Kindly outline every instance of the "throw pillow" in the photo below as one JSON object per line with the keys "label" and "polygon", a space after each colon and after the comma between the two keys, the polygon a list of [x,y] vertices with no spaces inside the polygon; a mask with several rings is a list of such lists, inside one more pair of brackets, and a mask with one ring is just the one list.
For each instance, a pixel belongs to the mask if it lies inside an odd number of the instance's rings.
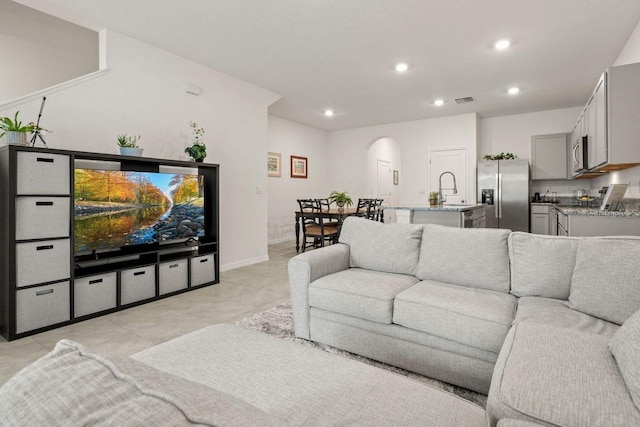
{"label": "throw pillow", "polygon": [[245,426],[258,425],[279,425],[271,416],[247,403],[219,391],[158,370],[129,358],[108,357],[89,351],[79,344],[67,340],[61,340],[53,351],[20,371],[0,388],[0,411],[3,425],[115,425],[119,426],[168,425],[176,426],[197,425],[211,426],[232,424]]}
{"label": "throw pillow", "polygon": [[579,241],[575,267],[572,278],[568,307],[617,324],[621,324],[640,308],[640,238],[622,237],[620,238],[584,238]]}
{"label": "throw pillow", "polygon": [[640,410],[640,310],[639,310],[627,320],[614,335],[610,341],[609,348],[615,359],[636,407]]}
{"label": "throw pillow", "polygon": [[349,217],[344,220],[340,234],[339,242],[349,245],[350,253],[350,267],[400,274],[415,275],[418,261],[423,225],[395,224],[386,224],[362,218]]}

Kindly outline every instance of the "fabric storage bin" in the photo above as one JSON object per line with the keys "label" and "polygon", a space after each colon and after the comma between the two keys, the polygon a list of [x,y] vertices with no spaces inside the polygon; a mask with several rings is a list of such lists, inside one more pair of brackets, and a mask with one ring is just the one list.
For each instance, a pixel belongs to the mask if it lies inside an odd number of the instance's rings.
{"label": "fabric storage bin", "polygon": [[70,197],[17,197],[15,201],[15,230],[16,240],[23,240],[62,237],[68,237],[70,232]]}
{"label": "fabric storage bin", "polygon": [[27,195],[31,194],[36,195],[70,195],[70,158],[66,155],[44,153],[26,152],[17,152],[17,195]]}
{"label": "fabric storage bin", "polygon": [[196,286],[211,282],[216,280],[215,273],[215,265],[214,254],[207,255],[191,258],[190,262],[191,266],[191,281],[190,286]]}
{"label": "fabric storage bin", "polygon": [[117,272],[106,273],[106,274],[81,278],[74,280],[74,318],[110,309],[116,307],[117,303]]}
{"label": "fabric storage bin", "polygon": [[52,325],[70,320],[70,281],[65,281],[58,283],[25,289],[21,289],[16,292],[16,333],[21,333]]}
{"label": "fabric storage bin", "polygon": [[188,288],[188,266],[187,259],[183,259],[181,260],[176,260],[169,262],[161,263],[159,267],[159,293],[162,295],[184,289]]}
{"label": "fabric storage bin", "polygon": [[128,304],[155,297],[156,294],[155,265],[150,266],[125,270],[120,272],[121,282],[121,292],[120,301],[121,305]]}
{"label": "fabric storage bin", "polygon": [[62,239],[60,240],[53,240],[33,242],[21,243],[16,244],[16,286],[21,287],[46,282],[50,282],[70,278],[70,239]]}

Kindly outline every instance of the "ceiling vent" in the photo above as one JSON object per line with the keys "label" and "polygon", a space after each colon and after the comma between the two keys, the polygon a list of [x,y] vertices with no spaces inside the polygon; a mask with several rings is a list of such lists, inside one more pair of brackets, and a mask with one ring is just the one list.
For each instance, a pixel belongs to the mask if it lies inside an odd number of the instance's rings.
{"label": "ceiling vent", "polygon": [[463,97],[461,98],[454,99],[457,104],[462,104],[472,102],[474,101],[474,98],[472,97]]}

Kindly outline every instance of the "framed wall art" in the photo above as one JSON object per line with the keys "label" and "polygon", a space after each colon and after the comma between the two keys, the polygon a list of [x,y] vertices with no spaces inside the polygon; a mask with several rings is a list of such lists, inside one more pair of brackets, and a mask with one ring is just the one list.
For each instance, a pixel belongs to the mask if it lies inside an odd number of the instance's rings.
{"label": "framed wall art", "polygon": [[397,170],[393,170],[393,183],[394,185],[398,185],[399,183],[399,171]]}
{"label": "framed wall art", "polygon": [[308,161],[307,157],[294,156],[290,156],[291,168],[290,167],[291,174],[291,178],[307,178],[308,174]]}
{"label": "framed wall art", "polygon": [[281,153],[268,152],[267,157],[267,165],[268,177],[281,177]]}

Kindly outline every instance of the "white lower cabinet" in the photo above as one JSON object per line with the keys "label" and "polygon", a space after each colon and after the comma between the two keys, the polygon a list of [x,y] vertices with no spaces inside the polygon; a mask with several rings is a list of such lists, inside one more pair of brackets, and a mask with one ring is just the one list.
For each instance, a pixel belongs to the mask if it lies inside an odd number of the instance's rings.
{"label": "white lower cabinet", "polygon": [[549,233],[549,207],[547,206],[531,205],[531,233],[537,234],[548,235]]}
{"label": "white lower cabinet", "polygon": [[121,285],[120,305],[124,305],[152,298],[156,296],[156,288],[155,265],[125,270],[120,271]]}
{"label": "white lower cabinet", "polygon": [[196,257],[190,259],[191,267],[191,281],[190,286],[193,287],[212,282],[216,280],[215,273],[215,259],[213,254]]}
{"label": "white lower cabinet", "polygon": [[74,282],[74,318],[76,318],[117,307],[117,272],[112,272],[104,274],[76,279]]}
{"label": "white lower cabinet", "polygon": [[162,295],[188,288],[188,259],[183,259],[162,263],[159,265],[159,293]]}
{"label": "white lower cabinet", "polygon": [[66,281],[53,284],[17,290],[16,293],[16,333],[20,333],[71,320],[70,319],[70,282]]}

